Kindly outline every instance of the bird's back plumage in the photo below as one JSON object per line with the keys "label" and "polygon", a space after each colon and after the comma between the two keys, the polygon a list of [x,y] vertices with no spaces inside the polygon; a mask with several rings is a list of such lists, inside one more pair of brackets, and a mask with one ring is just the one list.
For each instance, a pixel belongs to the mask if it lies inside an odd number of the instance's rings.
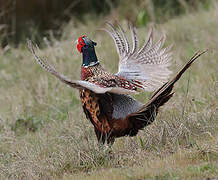
{"label": "bird's back plumage", "polygon": [[[153,42],[153,30],[150,34],[146,43],[139,50],[138,39],[135,28],[130,25],[130,29],[132,36],[132,47],[131,49],[126,34],[119,24],[120,32],[117,31],[113,25],[109,24],[111,28],[110,30],[106,30],[114,40],[119,56],[119,68],[118,73],[112,74],[103,69],[99,63],[93,47],[97,44],[84,36],[79,37],[80,43],[77,47],[80,52],[84,54],[83,59],[83,64],[81,70],[81,80],[71,80],[56,71],[45,59],[43,60],[38,56],[36,54],[31,41],[28,41],[28,47],[35,59],[44,69],[52,74],[60,80],[71,87],[79,89],[80,93],[81,103],[86,117],[90,120],[93,125],[98,141],[104,143],[113,143],[116,138],[124,136],[135,136],[138,132],[140,130],[154,121],[158,113],[160,107],[166,103],[173,95],[172,90],[175,84],[183,74],[199,56],[206,52],[196,53],[186,65],[176,75],[172,80],[167,82],[170,72],[167,67],[170,65],[171,55],[169,52],[169,48],[162,48],[165,38],[166,37],[161,38],[159,42],[155,44]],[[139,90],[151,91],[156,89],[159,88],[153,95],[147,103],[143,104],[132,97],[128,94],[137,93],[141,91]],[[91,56],[88,55],[91,51]]]}

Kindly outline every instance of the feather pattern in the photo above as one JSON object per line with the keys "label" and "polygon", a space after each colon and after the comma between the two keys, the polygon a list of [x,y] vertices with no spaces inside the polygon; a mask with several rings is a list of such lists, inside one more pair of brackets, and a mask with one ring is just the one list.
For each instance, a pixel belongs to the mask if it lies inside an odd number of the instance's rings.
{"label": "feather pattern", "polygon": [[130,51],[130,47],[126,34],[123,29],[121,25],[119,23],[118,25],[120,30],[122,34],[122,36],[125,42],[125,47],[126,53],[129,53]]}
{"label": "feather pattern", "polygon": [[28,39],[27,44],[29,49],[32,54],[39,65],[47,71],[66,84],[74,88],[81,89],[87,89],[92,91],[98,94],[103,94],[107,92],[115,93],[120,94],[133,94],[138,93],[137,88],[141,88],[140,84],[133,82],[135,81],[130,81],[126,80],[114,75],[112,75],[108,72],[104,71],[100,65],[89,67],[89,69],[95,68],[92,71],[94,76],[85,81],[86,80],[71,80],[62,74],[56,71],[54,67],[49,64],[46,59],[42,60],[39,56],[36,55],[32,42]]}
{"label": "feather pattern", "polygon": [[171,46],[164,48],[162,48],[164,44],[166,37],[164,36],[156,43],[153,42],[153,28],[151,28],[148,38],[147,42],[145,42],[143,46],[139,50],[139,43],[138,38],[135,27],[129,24],[129,28],[131,33],[132,41],[132,49],[130,50],[129,42],[127,38],[126,34],[120,25],[118,25],[120,30],[116,30],[114,26],[109,23],[110,27],[111,27],[112,31],[105,29],[113,39],[115,43],[119,57],[119,69],[116,75],[123,77],[130,80],[136,80],[141,83],[144,91],[153,91],[158,88],[166,82],[170,76],[171,72],[168,67],[171,63],[172,57],[172,53],[170,52]]}
{"label": "feather pattern", "polygon": [[129,28],[131,32],[132,40],[132,50],[129,57],[129,59],[131,55],[135,55],[135,54],[138,49],[138,38],[135,27],[134,28],[130,22],[129,24]]}
{"label": "feather pattern", "polygon": [[[99,143],[108,143],[113,144],[115,139],[124,136],[134,136],[142,129],[153,122],[158,113],[159,108],[167,102],[173,95],[173,86],[180,78],[185,71],[190,67],[193,62],[203,54],[207,52],[207,50],[200,53],[196,53],[190,60],[175,76],[171,81],[164,83],[168,77],[170,73],[167,67],[169,66],[171,58],[170,47],[162,48],[165,40],[165,35],[157,43],[153,43],[153,32],[152,28],[147,40],[139,51],[138,39],[135,28],[130,25],[129,26],[132,38],[132,47],[131,49],[125,33],[121,26],[119,25],[120,32],[115,29],[112,24],[109,23],[110,30],[106,30],[111,36],[114,39],[120,59],[119,66],[119,72],[115,75],[112,74],[104,70],[98,61],[94,65],[90,62],[86,67],[82,62],[81,73],[81,80],[71,80],[55,70],[56,69],[45,60],[36,55],[34,47],[31,41],[28,39],[28,47],[35,59],[44,69],[69,86],[79,89],[82,106],[87,119],[89,119],[93,125]],[[140,89],[152,91],[159,86],[161,87],[151,96],[149,101],[145,105],[126,94],[137,93]],[[93,41],[86,38],[92,45],[85,48],[82,53],[89,48],[85,57],[85,58],[89,55],[95,53],[93,46]]]}

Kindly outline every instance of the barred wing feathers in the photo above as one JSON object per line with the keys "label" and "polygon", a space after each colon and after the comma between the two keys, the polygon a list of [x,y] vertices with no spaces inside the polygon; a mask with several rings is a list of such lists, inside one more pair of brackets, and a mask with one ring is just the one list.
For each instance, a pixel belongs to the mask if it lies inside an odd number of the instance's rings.
{"label": "barred wing feathers", "polygon": [[96,83],[92,82],[85,81],[79,80],[71,80],[62,74],[56,71],[54,67],[49,64],[46,59],[43,59],[43,60],[37,55],[36,55],[33,44],[32,43],[30,40],[27,40],[27,46],[29,50],[32,54],[39,65],[48,72],[55,76],[57,78],[64,83],[70,86],[71,87],[78,89],[87,89],[92,91],[98,94],[102,94],[108,92],[122,94],[129,94],[138,93],[137,91],[126,89],[119,87],[105,87],[101,86],[101,84],[96,78]]}
{"label": "barred wing feathers", "polygon": [[131,33],[132,39],[132,50],[128,40],[126,34],[121,26],[119,24],[119,30],[116,30],[113,24],[107,23],[111,29],[104,29],[114,40],[119,57],[119,69],[116,75],[124,77],[130,80],[137,80],[142,85],[145,91],[153,91],[158,88],[166,82],[168,81],[169,76],[172,72],[167,68],[171,64],[172,54],[168,51],[170,51],[171,47],[162,48],[165,41],[165,35],[156,43],[153,42],[153,29],[150,31],[147,42],[145,42],[143,46],[139,49],[139,43],[138,38],[135,27],[129,24],[129,28]]}

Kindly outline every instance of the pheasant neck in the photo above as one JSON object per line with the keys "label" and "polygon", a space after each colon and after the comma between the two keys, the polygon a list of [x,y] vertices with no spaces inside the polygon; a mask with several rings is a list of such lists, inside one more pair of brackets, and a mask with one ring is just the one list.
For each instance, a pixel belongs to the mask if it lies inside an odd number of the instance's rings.
{"label": "pheasant neck", "polygon": [[99,63],[96,55],[94,47],[84,47],[82,53],[83,55],[83,59],[82,66],[87,67],[95,65]]}

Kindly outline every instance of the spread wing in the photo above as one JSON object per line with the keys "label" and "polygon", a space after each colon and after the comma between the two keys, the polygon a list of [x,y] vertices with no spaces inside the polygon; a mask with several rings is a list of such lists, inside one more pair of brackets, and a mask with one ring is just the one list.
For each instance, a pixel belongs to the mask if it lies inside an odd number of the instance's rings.
{"label": "spread wing", "polygon": [[125,89],[120,87],[105,87],[105,84],[101,86],[101,79],[96,79],[96,82],[91,82],[79,80],[71,80],[62,74],[56,71],[54,67],[49,64],[46,59],[43,59],[43,60],[38,56],[36,55],[33,44],[32,43],[30,40],[27,40],[27,47],[34,57],[34,58],[41,67],[53,75],[61,81],[71,87],[78,89],[87,89],[99,94],[102,94],[108,92],[122,94],[128,94],[137,93],[137,91]]}
{"label": "spread wing", "polygon": [[135,27],[129,24],[129,28],[131,33],[132,39],[132,48],[131,48],[128,40],[126,34],[121,26],[119,24],[119,31],[115,29],[114,25],[107,23],[111,29],[104,29],[114,40],[119,57],[119,69],[116,75],[124,77],[130,80],[137,80],[142,85],[145,91],[153,91],[158,88],[165,83],[168,79],[171,72],[167,67],[171,64],[172,54],[168,51],[170,51],[171,47],[162,48],[165,41],[165,35],[156,43],[153,42],[153,28],[149,33],[147,42],[145,42],[143,46],[139,49],[139,43],[138,38]]}

